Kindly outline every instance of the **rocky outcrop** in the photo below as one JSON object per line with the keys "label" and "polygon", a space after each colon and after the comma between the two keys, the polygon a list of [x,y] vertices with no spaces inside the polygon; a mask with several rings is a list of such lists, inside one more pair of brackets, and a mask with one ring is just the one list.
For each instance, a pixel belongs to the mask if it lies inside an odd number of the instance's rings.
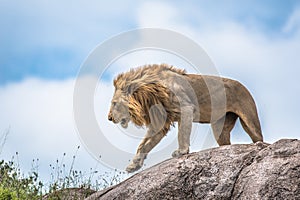
{"label": "rocky outcrop", "polygon": [[282,199],[300,199],[300,140],[283,139],[271,145],[265,143],[259,142],[255,144],[240,144],[224,146],[193,153],[177,158],[170,159],[137,174],[117,185],[95,193],[86,199],[88,200],[95,199],[197,199]]}
{"label": "rocky outcrop", "polygon": [[95,191],[90,189],[80,188],[68,188],[60,190],[51,193],[49,194],[44,195],[42,198],[42,200],[82,200],[94,193]]}

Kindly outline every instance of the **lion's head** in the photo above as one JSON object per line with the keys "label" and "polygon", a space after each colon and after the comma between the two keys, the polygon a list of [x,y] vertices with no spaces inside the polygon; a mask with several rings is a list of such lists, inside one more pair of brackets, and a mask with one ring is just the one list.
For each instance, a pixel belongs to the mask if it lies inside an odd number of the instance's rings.
{"label": "lion's head", "polygon": [[123,128],[127,128],[130,120],[130,115],[128,111],[128,99],[126,95],[120,90],[116,90],[111,102],[111,105],[108,117],[109,120],[114,122],[115,123],[120,123]]}
{"label": "lion's head", "polygon": [[129,72],[118,75],[114,82],[115,91],[111,103],[108,119],[116,123],[120,123],[123,128],[127,128],[130,121],[139,126],[151,126],[155,130],[163,128],[166,133],[175,120],[178,116],[180,111],[170,102],[171,91],[162,84],[159,74],[163,71],[174,71],[174,68],[164,65],[150,65],[130,70]]}

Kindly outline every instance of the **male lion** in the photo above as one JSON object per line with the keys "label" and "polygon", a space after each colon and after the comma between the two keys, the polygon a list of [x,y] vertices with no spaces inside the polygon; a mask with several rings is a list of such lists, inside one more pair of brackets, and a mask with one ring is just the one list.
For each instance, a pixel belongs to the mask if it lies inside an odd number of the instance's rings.
{"label": "male lion", "polygon": [[246,88],[240,83],[234,80],[213,76],[191,74],[187,74],[184,70],[180,70],[165,64],[158,65],[154,64],[140,67],[118,75],[114,82],[115,91],[108,116],[109,120],[115,123],[120,123],[123,128],[127,128],[129,121],[131,121],[138,126],[146,126],[148,129],[146,136],[139,145],[137,152],[132,161],[125,170],[131,172],[135,171],[141,168],[147,155],[160,141],[167,133],[174,122],[178,122],[178,140],[179,148],[171,156],[176,157],[189,153],[190,135],[192,126],[192,122],[205,123],[211,123],[212,129],[218,145],[230,145],[230,132],[234,126],[238,117],[244,129],[249,135],[253,142],[263,141],[260,124],[254,100]]}

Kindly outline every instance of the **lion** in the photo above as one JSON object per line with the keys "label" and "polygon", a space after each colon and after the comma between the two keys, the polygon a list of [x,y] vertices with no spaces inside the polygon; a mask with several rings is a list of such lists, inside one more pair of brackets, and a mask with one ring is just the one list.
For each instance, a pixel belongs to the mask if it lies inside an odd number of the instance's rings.
{"label": "lion", "polygon": [[175,123],[178,122],[178,149],[172,153],[172,157],[178,157],[189,153],[190,139],[191,130],[193,122],[204,123],[210,123],[216,140],[219,145],[230,145],[230,133],[234,126],[237,119],[239,118],[243,128],[250,137],[254,143],[263,140],[261,128],[256,106],[253,98],[248,90],[242,84],[235,80],[215,76],[205,75],[189,74],[185,71],[166,64],[151,64],[132,69],[128,72],[119,74],[114,80],[114,84],[115,90],[108,115],[108,120],[120,124],[123,128],[127,128],[130,121],[137,126],[146,126],[148,131],[138,147],[136,154],[125,170],[130,173],[141,168],[147,155],[161,140]]}

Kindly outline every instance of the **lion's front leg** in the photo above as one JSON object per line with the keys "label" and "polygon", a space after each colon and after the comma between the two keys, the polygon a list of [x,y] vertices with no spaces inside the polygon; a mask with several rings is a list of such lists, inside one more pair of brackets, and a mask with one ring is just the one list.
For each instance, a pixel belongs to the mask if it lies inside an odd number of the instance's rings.
{"label": "lion's front leg", "polygon": [[181,117],[179,121],[178,122],[178,140],[179,148],[172,153],[172,157],[179,157],[185,154],[188,154],[189,152],[190,140],[190,136],[192,128],[193,116],[193,107],[188,106],[181,109]]}
{"label": "lion's front leg", "polygon": [[144,159],[147,157],[145,156],[140,154],[138,155],[137,153],[129,165],[127,166],[126,171],[129,173],[131,173],[140,169],[143,165]]}
{"label": "lion's front leg", "polygon": [[149,152],[157,145],[164,136],[165,135],[163,131],[159,131],[158,133],[155,133],[150,127],[145,137],[142,141],[139,146],[136,154],[130,164],[127,166],[126,171],[130,173],[135,171],[139,169],[143,166],[144,160]]}

